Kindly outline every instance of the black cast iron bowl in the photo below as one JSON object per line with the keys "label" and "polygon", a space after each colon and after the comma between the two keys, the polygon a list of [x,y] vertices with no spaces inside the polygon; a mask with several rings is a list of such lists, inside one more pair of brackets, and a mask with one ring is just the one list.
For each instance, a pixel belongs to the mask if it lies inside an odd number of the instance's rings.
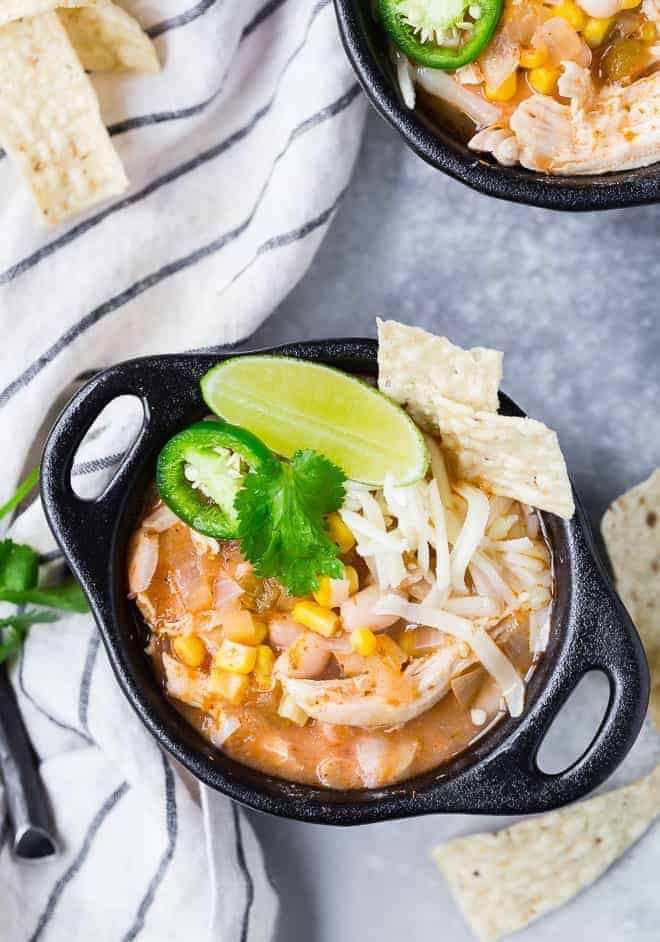
{"label": "black cast iron bowl", "polygon": [[520,167],[504,167],[489,156],[471,151],[446,128],[434,122],[420,111],[410,111],[403,103],[386,49],[385,35],[370,12],[370,0],[334,0],[340,32],[345,49],[360,82],[375,109],[400,133],[410,148],[431,165],[483,193],[510,201],[552,209],[573,211],[600,210],[660,202],[660,169],[658,164],[634,170],[603,175],[558,177],[527,170]]}
{"label": "black cast iron bowl", "polygon": [[[547,513],[543,518],[554,559],[557,592],[548,651],[528,684],[528,705],[521,719],[504,719],[491,733],[449,764],[406,782],[381,789],[341,792],[289,783],[243,766],[213,748],[177,712],[161,691],[144,650],[145,628],[134,604],[127,599],[126,568],[127,542],[141,510],[146,489],[153,480],[157,453],[171,435],[208,412],[200,396],[199,380],[212,365],[232,354],[183,354],[139,359],[120,364],[98,375],[74,396],[55,424],[46,443],[42,465],[42,498],[48,521],[70,565],[85,590],[119,683],[142,721],[160,743],[202,782],[255,809],[294,819],[337,825],[350,825],[437,812],[516,814],[542,811],[577,799],[606,779],[628,752],[640,729],[648,701],[648,671],[641,644],[598,559],[579,501],[575,517],[568,522]],[[77,447],[102,408],[122,393],[140,397],[145,415],[142,430],[107,490],[95,501],[80,500],[71,489],[70,474]],[[610,682],[608,710],[592,743],[577,762],[559,775],[544,774],[536,764],[537,751],[550,724],[581,677],[593,668],[605,672]],[[376,376],[376,341],[347,339],[293,344],[266,351],[326,363],[351,373]],[[524,414],[504,395],[500,407],[507,414]]]}

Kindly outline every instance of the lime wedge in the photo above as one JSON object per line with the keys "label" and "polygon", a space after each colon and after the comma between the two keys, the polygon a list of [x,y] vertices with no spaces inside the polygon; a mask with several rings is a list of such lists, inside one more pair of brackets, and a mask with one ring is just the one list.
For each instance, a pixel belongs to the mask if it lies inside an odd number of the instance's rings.
{"label": "lime wedge", "polygon": [[404,410],[363,381],[332,368],[307,361],[283,357],[255,355],[230,359],[211,369],[201,380],[202,395],[210,409],[230,422],[248,429],[278,454],[289,458],[299,449],[309,448],[321,453],[341,467],[350,479],[376,486],[382,485],[388,472],[397,484],[410,484],[424,477],[428,464],[428,452],[421,432]]}

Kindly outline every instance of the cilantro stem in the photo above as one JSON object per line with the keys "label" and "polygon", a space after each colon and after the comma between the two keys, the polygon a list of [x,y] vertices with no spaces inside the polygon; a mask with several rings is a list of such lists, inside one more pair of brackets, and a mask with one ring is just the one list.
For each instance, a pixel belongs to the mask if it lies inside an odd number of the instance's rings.
{"label": "cilantro stem", "polygon": [[20,504],[23,499],[31,492],[38,482],[40,471],[40,465],[37,465],[28,475],[25,480],[21,483],[16,491],[4,505],[0,507],[0,519],[7,515],[13,509]]}

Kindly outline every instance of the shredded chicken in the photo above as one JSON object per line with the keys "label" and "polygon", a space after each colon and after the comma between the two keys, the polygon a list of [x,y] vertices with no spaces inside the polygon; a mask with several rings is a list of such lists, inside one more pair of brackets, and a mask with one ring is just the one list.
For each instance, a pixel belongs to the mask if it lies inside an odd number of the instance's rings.
{"label": "shredded chicken", "polygon": [[594,89],[588,70],[573,63],[566,63],[559,87],[560,94],[570,98],[570,104],[563,104],[550,97],[536,94],[522,102],[512,115],[510,124],[519,145],[521,164],[529,169],[553,172],[557,174],[595,174],[644,166],[656,161],[660,152],[660,72],[640,79],[626,87],[606,86],[599,93]]}
{"label": "shredded chicken", "polygon": [[400,702],[376,690],[372,678],[365,674],[352,678],[322,681],[300,680],[281,675],[280,679],[285,690],[308,715],[325,723],[373,728],[396,725],[407,722],[423,713],[440,700],[448,691],[451,678],[471,663],[471,657],[465,657],[465,645],[452,641],[428,656],[414,660],[403,672],[405,678],[414,682],[418,695],[409,702]]}

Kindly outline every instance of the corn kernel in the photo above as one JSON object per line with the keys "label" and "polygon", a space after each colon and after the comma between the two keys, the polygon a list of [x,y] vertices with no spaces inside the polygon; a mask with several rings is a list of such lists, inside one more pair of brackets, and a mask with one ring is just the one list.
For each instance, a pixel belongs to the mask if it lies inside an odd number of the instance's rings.
{"label": "corn kernel", "polygon": [[570,26],[578,32],[584,29],[589,19],[587,15],[578,5],[574,0],[565,0],[560,5],[554,8],[553,13],[560,16],[566,20]]}
{"label": "corn kernel", "polygon": [[345,568],[345,577],[349,582],[349,595],[355,594],[359,588],[359,579],[357,571],[353,566],[347,565]]}
{"label": "corn kernel", "polygon": [[517,72],[514,70],[501,85],[494,89],[486,82],[485,91],[486,95],[490,100],[503,102],[512,99],[516,93],[517,87]]}
{"label": "corn kernel", "polygon": [[558,67],[542,67],[533,69],[528,72],[528,80],[533,89],[540,94],[551,95],[556,91],[558,80],[561,74],[561,69]]}
{"label": "corn kernel", "polygon": [[620,4],[620,10],[625,10],[634,9],[640,5],[641,0],[619,0]]}
{"label": "corn kernel", "polygon": [[322,606],[328,608],[331,606],[332,598],[332,580],[326,576],[319,577],[319,589],[313,592],[313,596],[317,603]]}
{"label": "corn kernel", "polygon": [[232,641],[248,645],[258,645],[263,642],[267,634],[267,628],[264,622],[245,609],[240,611],[240,613],[233,613],[231,619],[222,625],[225,637]]}
{"label": "corn kernel", "polygon": [[519,62],[520,66],[526,69],[532,69],[541,67],[548,61],[548,52],[547,47],[543,46],[538,47],[523,49],[520,54],[520,58]]}
{"label": "corn kernel", "polygon": [[305,725],[309,717],[295,702],[288,694],[283,695],[278,708],[278,714],[282,717],[290,720],[300,727]]}
{"label": "corn kernel", "polygon": [[590,17],[583,30],[583,37],[586,42],[592,49],[601,45],[606,37],[614,20],[614,17],[602,18],[596,18]]}
{"label": "corn kernel", "polygon": [[294,619],[301,624],[313,631],[325,637],[331,637],[335,632],[338,626],[339,620],[338,614],[311,601],[302,601],[295,604],[292,614]]}
{"label": "corn kernel", "polygon": [[219,696],[233,704],[240,704],[246,696],[249,686],[249,680],[247,675],[228,672],[215,667],[211,671],[209,678],[208,689],[210,696]]}
{"label": "corn kernel", "polygon": [[650,44],[655,43],[657,36],[656,24],[650,21],[645,21],[640,29],[640,36],[643,42]]}
{"label": "corn kernel", "polygon": [[356,541],[350,529],[344,522],[339,514],[335,512],[327,516],[328,532],[330,539],[337,544],[341,553],[346,553],[355,545]]}
{"label": "corn kernel", "polygon": [[197,635],[183,635],[175,638],[172,644],[173,650],[180,661],[187,666],[192,668],[196,668],[200,667],[206,658],[207,650],[202,640]]}
{"label": "corn kernel", "polygon": [[371,656],[376,653],[377,645],[377,640],[375,635],[370,629],[366,628],[357,628],[352,631],[350,635],[350,642],[352,647],[355,652],[365,657]]}
{"label": "corn kernel", "polygon": [[240,674],[249,674],[255,667],[257,656],[256,648],[225,639],[222,643],[214,658],[214,666],[222,670]]}
{"label": "corn kernel", "polygon": [[273,667],[275,659],[274,653],[269,646],[260,644],[256,648],[256,661],[254,669],[254,676],[260,689],[270,689],[272,682]]}

